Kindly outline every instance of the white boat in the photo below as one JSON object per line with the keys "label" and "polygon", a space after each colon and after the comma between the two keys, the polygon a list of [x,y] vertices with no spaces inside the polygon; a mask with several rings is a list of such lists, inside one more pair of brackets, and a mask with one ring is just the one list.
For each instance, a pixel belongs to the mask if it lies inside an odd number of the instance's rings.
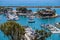
{"label": "white boat", "polygon": [[60,22],[58,23],[55,24],[58,25],[60,24]]}
{"label": "white boat", "polygon": [[56,27],[50,24],[46,25],[42,25],[42,27],[46,28],[52,32],[53,33],[60,33],[60,29],[59,29]]}
{"label": "white boat", "polygon": [[15,20],[18,20],[19,19],[18,16],[15,16]]}
{"label": "white boat", "polygon": [[33,20],[29,20],[28,23],[35,23],[35,21]]}
{"label": "white boat", "polygon": [[28,27],[25,29],[26,34],[25,32],[25,35],[27,39],[27,40],[31,40],[31,38],[34,39],[34,36],[35,32],[32,28]]}
{"label": "white boat", "polygon": [[60,22],[59,22],[55,24],[56,27],[60,29]]}
{"label": "white boat", "polygon": [[10,20],[18,20],[19,19],[18,16],[9,14],[8,15],[7,19]]}

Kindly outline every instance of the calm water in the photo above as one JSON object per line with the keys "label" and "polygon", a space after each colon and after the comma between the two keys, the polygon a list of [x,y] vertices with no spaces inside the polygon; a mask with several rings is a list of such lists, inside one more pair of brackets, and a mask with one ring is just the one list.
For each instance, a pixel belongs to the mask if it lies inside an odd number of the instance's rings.
{"label": "calm water", "polygon": [[37,6],[37,5],[44,6],[48,6],[46,5],[51,6],[55,6],[60,5],[60,0],[46,0],[48,1],[44,0],[0,0],[0,5],[4,5],[3,6],[5,5],[6,6],[10,5],[8,6],[20,6],[18,5],[25,6],[34,6],[32,5]]}
{"label": "calm water", "polygon": [[[32,5],[37,6],[59,6],[60,4],[60,0],[46,0],[48,1],[44,0],[0,0],[0,6],[34,6]],[[53,18],[49,19],[49,22],[48,19],[44,19],[34,18],[35,22],[36,23],[28,23],[28,18],[25,18],[21,16],[18,18],[21,18],[17,21],[15,21],[21,24],[22,25],[28,25],[34,29],[39,29],[40,30],[41,29],[40,24],[48,23],[48,22],[52,24],[57,23],[55,22],[60,22],[60,18]],[[52,36],[46,39],[49,40],[60,40],[60,34],[52,34]],[[4,15],[0,15],[0,24],[1,24],[7,21],[6,17]],[[4,36],[3,32],[0,31],[0,40],[9,40],[7,36]],[[56,9],[56,13],[60,15],[60,7],[59,10],[57,7]],[[37,8],[29,8],[27,9],[32,9],[33,11],[37,11]]]}
{"label": "calm water", "polygon": [[[48,19],[46,19],[34,18],[35,22],[36,23],[28,23],[29,18],[27,18],[22,16],[18,17],[21,18],[17,21],[16,22],[21,24],[22,25],[26,26],[27,25],[33,28],[34,29],[39,29],[40,31],[41,27],[40,24],[45,24],[49,23],[53,24],[57,22],[60,22],[60,18],[53,18],[49,19],[49,22]],[[54,40],[52,39],[56,40],[60,40],[60,34],[52,34],[52,36],[46,39],[49,40]],[[1,24],[7,21],[6,17],[4,15],[0,15],[0,24]],[[0,31],[0,40],[9,40],[7,36],[4,36],[3,32]]]}

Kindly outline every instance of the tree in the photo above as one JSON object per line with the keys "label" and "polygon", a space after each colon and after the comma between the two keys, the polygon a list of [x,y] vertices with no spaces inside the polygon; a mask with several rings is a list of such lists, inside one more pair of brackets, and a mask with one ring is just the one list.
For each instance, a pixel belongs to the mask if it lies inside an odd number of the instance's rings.
{"label": "tree", "polygon": [[50,36],[51,36],[51,32],[48,32],[44,30],[36,30],[35,36],[34,40],[44,40]]}
{"label": "tree", "polygon": [[4,11],[4,7],[2,6],[0,6],[0,12],[3,12]]}
{"label": "tree", "polygon": [[56,11],[57,10],[53,9],[53,15],[55,15]]}
{"label": "tree", "polygon": [[46,9],[51,9],[51,7],[47,7]]}
{"label": "tree", "polygon": [[28,13],[31,13],[32,11],[33,10],[28,10]]}
{"label": "tree", "polygon": [[26,13],[27,12],[27,8],[23,7],[20,7],[16,8],[17,11],[22,13]]}
{"label": "tree", "polygon": [[23,27],[19,24],[14,21],[9,21],[5,23],[0,25],[1,32],[2,31],[3,31],[5,35],[10,36],[11,36],[11,40],[21,40],[23,37],[25,33],[25,31],[24,27]]}
{"label": "tree", "polygon": [[42,9],[43,12],[46,12],[46,9]]}

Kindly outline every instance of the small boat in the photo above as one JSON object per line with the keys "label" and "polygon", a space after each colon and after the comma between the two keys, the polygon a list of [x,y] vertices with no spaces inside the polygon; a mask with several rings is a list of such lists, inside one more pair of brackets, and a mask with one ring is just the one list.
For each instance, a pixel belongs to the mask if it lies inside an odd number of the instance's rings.
{"label": "small boat", "polygon": [[18,20],[19,19],[18,16],[15,16],[15,20]]}
{"label": "small boat", "polygon": [[58,25],[60,24],[60,22],[58,23],[55,24]]}
{"label": "small boat", "polygon": [[36,17],[32,15],[33,16],[28,16],[29,19],[32,20]]}
{"label": "small boat", "polygon": [[35,21],[33,20],[29,20],[28,23],[35,23]]}
{"label": "small boat", "polygon": [[60,29],[60,22],[59,22],[55,24],[56,27]]}
{"label": "small boat", "polygon": [[18,20],[19,19],[18,16],[9,14],[7,17],[8,20]]}

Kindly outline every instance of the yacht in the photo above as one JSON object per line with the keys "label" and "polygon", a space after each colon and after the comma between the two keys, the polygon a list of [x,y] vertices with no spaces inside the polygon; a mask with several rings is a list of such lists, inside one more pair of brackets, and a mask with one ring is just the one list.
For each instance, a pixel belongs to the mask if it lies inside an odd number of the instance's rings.
{"label": "yacht", "polygon": [[51,9],[46,8],[48,9],[42,9],[39,11],[38,12],[40,18],[52,18],[57,16],[56,13],[55,9],[53,9],[49,8]]}

